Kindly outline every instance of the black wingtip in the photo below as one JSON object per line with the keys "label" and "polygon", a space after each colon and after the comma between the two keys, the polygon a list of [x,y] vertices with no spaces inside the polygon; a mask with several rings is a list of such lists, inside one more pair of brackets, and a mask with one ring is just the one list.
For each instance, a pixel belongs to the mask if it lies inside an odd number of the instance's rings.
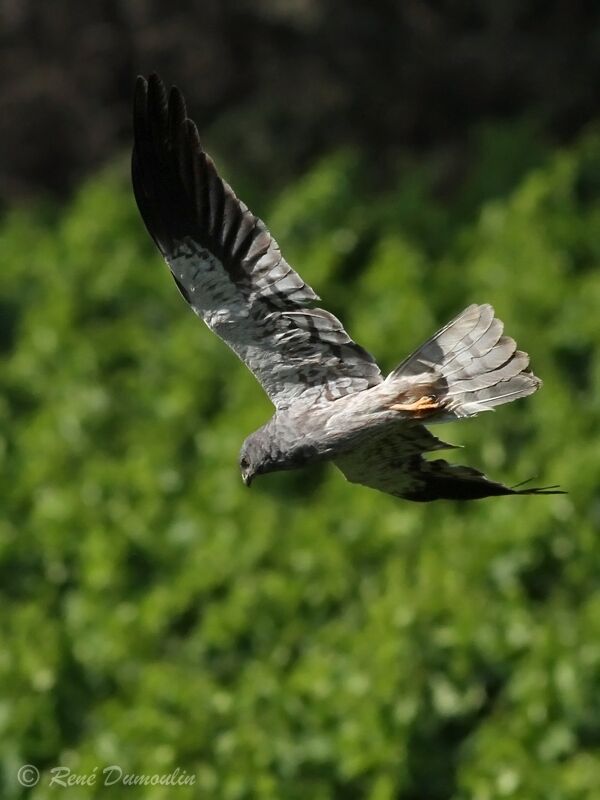
{"label": "black wingtip", "polygon": [[154,72],[150,77],[148,83],[148,109],[152,124],[155,129],[155,133],[162,137],[165,133],[168,104],[167,92],[164,84],[160,78]]}
{"label": "black wingtip", "polygon": [[514,494],[523,495],[564,495],[568,494],[567,492],[558,488],[554,486],[548,486],[546,487],[535,487],[533,488],[515,491]]}
{"label": "black wingtip", "polygon": [[137,136],[143,128],[146,116],[148,92],[148,84],[146,80],[143,76],[139,75],[136,80],[134,91],[133,117],[134,129],[134,135]]}
{"label": "black wingtip", "polygon": [[[203,153],[196,125],[187,117],[185,99],[176,86],[168,90],[156,72],[146,77],[138,76],[135,87],[133,130],[132,176],[134,192],[140,212],[150,234],[164,256],[173,249],[174,242],[194,232],[198,236],[206,235],[206,223],[202,210],[211,207],[211,198],[206,199],[202,208],[198,208],[197,174]],[[217,178],[218,188],[217,195],[223,195],[222,186]],[[203,173],[199,180],[207,180]]]}
{"label": "black wingtip", "polygon": [[165,198],[172,196],[174,189],[170,182],[169,169],[169,160],[171,156],[166,134],[167,118],[167,94],[163,82],[156,73],[152,73],[147,79],[141,75],[137,77],[135,84],[133,122],[134,144],[132,156],[132,178],[135,197],[142,217],[150,234],[163,254],[172,241],[166,215]]}
{"label": "black wingtip", "polygon": [[142,110],[145,114],[149,107],[163,113],[167,106],[167,92],[164,83],[158,74],[153,72],[147,78],[141,74],[136,77],[134,89],[134,107],[137,117]]}
{"label": "black wingtip", "polygon": [[531,482],[535,478],[531,477],[510,487],[512,493],[521,495],[532,494],[540,495],[541,494],[567,494],[567,491],[561,490],[558,484],[539,487],[532,487],[525,489],[520,488]]}
{"label": "black wingtip", "polygon": [[176,86],[172,86],[169,93],[168,106],[169,130],[173,133],[180,127],[187,118],[187,109],[185,100],[183,94]]}
{"label": "black wingtip", "polygon": [[160,77],[157,72],[152,72],[148,77],[148,84],[149,88],[151,87],[154,91],[158,91],[166,95],[166,91],[164,83]]}

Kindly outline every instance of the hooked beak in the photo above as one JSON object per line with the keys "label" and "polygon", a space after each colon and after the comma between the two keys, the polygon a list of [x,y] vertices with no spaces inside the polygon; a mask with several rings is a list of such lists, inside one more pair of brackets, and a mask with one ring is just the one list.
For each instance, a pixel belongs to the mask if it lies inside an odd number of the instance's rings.
{"label": "hooked beak", "polygon": [[242,474],[242,478],[244,483],[246,487],[250,487],[253,479],[253,475],[251,473],[247,472]]}

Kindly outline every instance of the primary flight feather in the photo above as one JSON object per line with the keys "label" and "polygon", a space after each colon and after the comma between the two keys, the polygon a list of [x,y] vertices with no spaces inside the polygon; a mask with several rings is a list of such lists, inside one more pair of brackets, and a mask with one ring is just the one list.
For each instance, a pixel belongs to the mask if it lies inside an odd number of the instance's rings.
{"label": "primary flight feather", "polygon": [[174,87],[168,95],[161,80],[155,75],[138,79],[135,88],[132,176],[136,200],[147,229],[160,250],[183,297],[212,330],[223,339],[258,379],[276,408],[272,419],[245,440],[239,457],[243,480],[248,486],[256,474],[292,468],[321,461],[333,461],[349,480],[410,500],[473,499],[493,495],[554,493],[555,487],[512,489],[490,480],[475,469],[423,458],[424,453],[450,447],[434,437],[422,424],[470,416],[535,392],[542,383],[528,368],[529,359],[504,332],[490,305],[471,305],[398,366],[391,374],[384,378],[373,356],[353,341],[335,315],[313,305],[319,298],[286,261],[264,223],[250,212],[218,174],[214,164],[202,148],[195,124],[188,118],[182,94]]}

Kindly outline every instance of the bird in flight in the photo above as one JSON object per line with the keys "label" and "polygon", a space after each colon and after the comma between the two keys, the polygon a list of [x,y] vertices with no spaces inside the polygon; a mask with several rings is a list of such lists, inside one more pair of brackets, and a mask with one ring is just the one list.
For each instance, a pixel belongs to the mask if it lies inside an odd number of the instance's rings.
{"label": "bird in flight", "polygon": [[180,292],[196,314],[237,354],[259,381],[276,409],[272,418],[243,442],[239,460],[243,481],[248,487],[256,475],[328,461],[335,463],[348,480],[412,501],[443,499],[471,500],[488,496],[557,493],[556,487],[512,488],[491,480],[474,468],[423,457],[427,453],[453,447],[437,439],[423,424],[470,417],[535,392],[542,383],[528,368],[529,358],[504,331],[490,304],[470,305],[385,377],[371,354],[353,341],[336,316],[314,305],[320,298],[287,262],[264,223],[247,208],[223,179],[202,146],[195,123],[188,118],[183,97],[176,87],[168,93],[156,74],[148,78],[139,77],[135,87],[132,174],[135,197],[145,225],[167,263]]}

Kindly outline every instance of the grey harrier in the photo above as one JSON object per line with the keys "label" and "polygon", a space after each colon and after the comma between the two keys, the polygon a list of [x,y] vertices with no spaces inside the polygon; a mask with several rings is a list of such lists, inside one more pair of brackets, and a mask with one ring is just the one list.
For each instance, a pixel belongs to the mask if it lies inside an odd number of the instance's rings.
{"label": "grey harrier", "polygon": [[244,441],[239,458],[242,477],[247,486],[256,475],[331,460],[349,480],[410,500],[473,499],[494,495],[552,494],[556,487],[514,489],[490,480],[473,468],[425,458],[422,454],[450,447],[433,436],[422,424],[467,417],[534,393],[542,383],[528,368],[529,359],[504,332],[490,305],[471,305],[384,378],[374,358],[351,339],[336,316],[313,305],[319,298],[286,261],[264,223],[250,212],[218,174],[211,158],[203,151],[195,124],[187,117],[183,95],[174,87],[168,95],[161,80],[154,74],[147,80],[138,77],[135,94],[132,176],[136,201],[148,230],[165,259],[182,296],[211,329],[221,337],[254,374],[275,406],[274,417]]}

